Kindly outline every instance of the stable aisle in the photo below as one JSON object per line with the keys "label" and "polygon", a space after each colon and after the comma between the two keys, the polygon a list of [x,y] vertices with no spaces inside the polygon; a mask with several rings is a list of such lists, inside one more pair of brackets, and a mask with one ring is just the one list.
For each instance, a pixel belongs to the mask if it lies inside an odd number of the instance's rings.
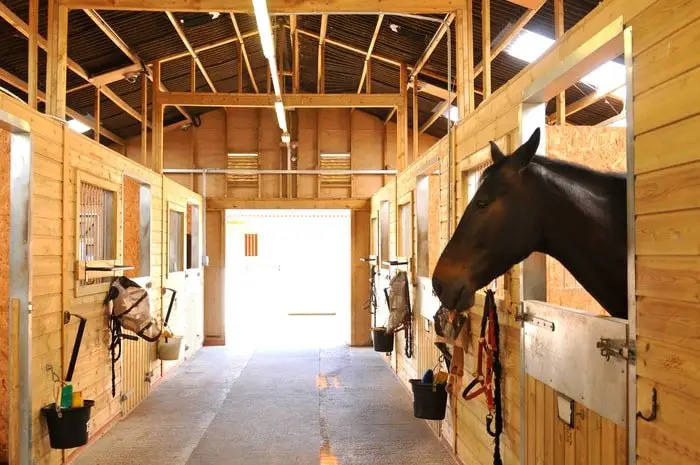
{"label": "stable aisle", "polygon": [[87,450],[76,463],[80,465],[105,465],[151,463],[202,465],[226,464],[257,465],[353,465],[357,464],[408,465],[455,464],[449,452],[438,440],[424,421],[413,418],[410,395],[373,349],[351,349],[344,347],[298,347],[287,350],[275,347],[267,350],[258,349],[251,355],[228,348],[205,348],[191,360],[185,363],[171,379],[167,380],[127,417]]}

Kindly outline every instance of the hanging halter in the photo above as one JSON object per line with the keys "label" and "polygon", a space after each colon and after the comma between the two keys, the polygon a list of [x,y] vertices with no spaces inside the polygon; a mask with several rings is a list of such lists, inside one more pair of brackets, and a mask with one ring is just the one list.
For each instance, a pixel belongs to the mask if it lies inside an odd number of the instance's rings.
{"label": "hanging halter", "polygon": [[[483,393],[485,395],[488,411],[486,418],[486,429],[488,434],[495,438],[494,465],[502,465],[502,460],[500,454],[500,434],[502,433],[503,425],[501,394],[501,380],[502,368],[499,355],[499,333],[498,316],[493,291],[487,289],[480,333],[476,376],[463,391],[462,396],[466,401],[472,399]],[[495,430],[490,429],[495,415]],[[484,357],[486,357],[486,371],[484,372]],[[477,385],[481,386],[472,392]]]}

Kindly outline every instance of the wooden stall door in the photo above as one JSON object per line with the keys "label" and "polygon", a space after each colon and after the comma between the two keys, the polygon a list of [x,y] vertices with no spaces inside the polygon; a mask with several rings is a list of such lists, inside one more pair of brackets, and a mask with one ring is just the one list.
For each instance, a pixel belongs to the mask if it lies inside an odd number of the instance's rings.
{"label": "wooden stall door", "polygon": [[[528,375],[526,381],[526,403],[525,408],[527,437],[526,452],[526,464],[620,464],[627,463],[627,430],[579,403],[575,402],[574,427],[570,428],[558,419],[556,390]],[[626,127],[595,127],[565,125],[567,126],[547,126],[547,156],[581,164],[597,170],[625,172],[626,167],[626,154],[625,147]],[[605,311],[597,302],[556,259],[547,255],[547,302],[553,304],[605,315]]]}
{"label": "wooden stall door", "polygon": [[[166,241],[164,245],[167,249],[165,268],[164,288],[176,290],[176,295],[169,321],[169,326],[175,335],[184,337],[183,342],[184,347],[183,352],[186,357],[192,350],[192,344],[188,337],[187,329],[188,325],[187,314],[189,305],[186,281],[185,258],[186,206],[181,204],[168,201],[165,213],[166,217]],[[169,289],[163,296],[163,318],[165,318],[168,306],[173,295]],[[162,361],[162,375],[166,374],[177,365],[178,361]]]}
{"label": "wooden stall door", "polygon": [[188,204],[186,214],[187,227],[186,232],[186,263],[185,282],[184,286],[186,303],[183,310],[186,314],[187,328],[186,343],[190,348],[189,352],[194,352],[203,345],[203,336],[204,332],[203,325],[203,275],[201,261],[202,254],[201,250],[202,222],[201,206],[194,204]]}

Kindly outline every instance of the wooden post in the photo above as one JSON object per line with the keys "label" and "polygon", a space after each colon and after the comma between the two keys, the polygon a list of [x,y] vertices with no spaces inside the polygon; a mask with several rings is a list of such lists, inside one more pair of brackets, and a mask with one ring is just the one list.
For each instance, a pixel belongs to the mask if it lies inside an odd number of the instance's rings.
{"label": "wooden post", "polygon": [[418,79],[418,75],[415,75],[412,96],[412,124],[413,146],[413,151],[412,161],[418,160],[419,155],[419,133],[418,126],[419,128],[418,113],[418,87],[417,83]]}
{"label": "wooden post", "polygon": [[317,66],[317,93],[324,93],[325,89],[325,38],[327,30],[328,14],[323,14],[321,20],[321,25],[319,39],[319,44]]}
{"label": "wooden post", "polygon": [[38,13],[39,11],[38,0],[29,0],[29,34],[28,38],[29,42],[28,49],[28,104],[33,109],[37,109],[38,99],[38,93],[37,89],[38,85]]}
{"label": "wooden post", "polygon": [[[554,0],[554,14],[555,38],[558,40],[564,33],[565,26],[564,21],[564,0]],[[556,105],[556,124],[561,125],[566,124],[566,107],[565,90],[555,97]]]}
{"label": "wooden post", "polygon": [[48,41],[46,79],[46,114],[64,119],[66,110],[67,51],[68,8],[57,0],[49,0],[48,7]]}
{"label": "wooden post", "polygon": [[299,34],[297,30],[297,15],[290,15],[290,27],[293,50],[292,61],[292,84],[294,93],[299,93],[300,85],[300,74],[299,51]]}
{"label": "wooden post", "polygon": [[139,162],[144,166],[148,166],[147,163],[148,158],[147,154],[148,150],[148,77],[144,72],[141,76],[142,83],[141,102],[142,109],[141,132],[141,153]]}
{"label": "wooden post", "polygon": [[238,45],[238,65],[237,69],[238,77],[237,75],[238,87],[238,93],[243,93],[243,47],[240,42]]}
{"label": "wooden post", "polygon": [[158,60],[153,63],[153,106],[152,129],[152,161],[151,166],[156,173],[162,173],[163,165],[163,108],[160,103],[158,97],[161,80],[161,65]]}
{"label": "wooden post", "polygon": [[474,71],[473,48],[473,29],[472,6],[472,0],[466,0],[466,10],[457,10],[456,19],[456,36],[457,100],[460,119],[463,118],[474,110]]}
{"label": "wooden post", "polygon": [[371,58],[366,60],[366,67],[367,69],[365,79],[365,91],[368,95],[372,93],[371,88],[371,81],[372,69]]}
{"label": "wooden post", "polygon": [[490,0],[482,0],[482,53],[483,71],[482,75],[483,87],[483,98],[486,99],[491,95],[491,41],[490,18]]}
{"label": "wooden post", "polygon": [[190,81],[190,87],[192,92],[196,92],[196,61],[194,57],[192,57],[191,60]]}
{"label": "wooden post", "polygon": [[408,164],[407,161],[407,91],[407,79],[408,75],[405,63],[402,63],[400,67],[400,81],[399,85],[401,96],[401,103],[397,109],[397,159],[398,169],[401,170],[405,169]]}
{"label": "wooden post", "polygon": [[95,86],[95,109],[94,116],[95,120],[94,129],[94,140],[99,143],[100,139],[100,129],[101,107],[101,93],[100,86]]}

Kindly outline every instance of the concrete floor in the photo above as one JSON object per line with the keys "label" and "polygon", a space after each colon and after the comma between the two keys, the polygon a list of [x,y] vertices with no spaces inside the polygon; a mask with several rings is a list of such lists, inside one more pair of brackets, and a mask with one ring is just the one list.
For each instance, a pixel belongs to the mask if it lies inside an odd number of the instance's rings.
{"label": "concrete floor", "polygon": [[239,348],[205,348],[162,384],[129,415],[86,451],[77,461],[76,465],[111,465],[145,463],[201,465],[227,464],[264,465],[372,465],[451,464],[455,462],[424,421],[413,418],[411,396],[373,349],[352,349],[315,340],[303,337],[303,344],[279,344],[254,350]]}

